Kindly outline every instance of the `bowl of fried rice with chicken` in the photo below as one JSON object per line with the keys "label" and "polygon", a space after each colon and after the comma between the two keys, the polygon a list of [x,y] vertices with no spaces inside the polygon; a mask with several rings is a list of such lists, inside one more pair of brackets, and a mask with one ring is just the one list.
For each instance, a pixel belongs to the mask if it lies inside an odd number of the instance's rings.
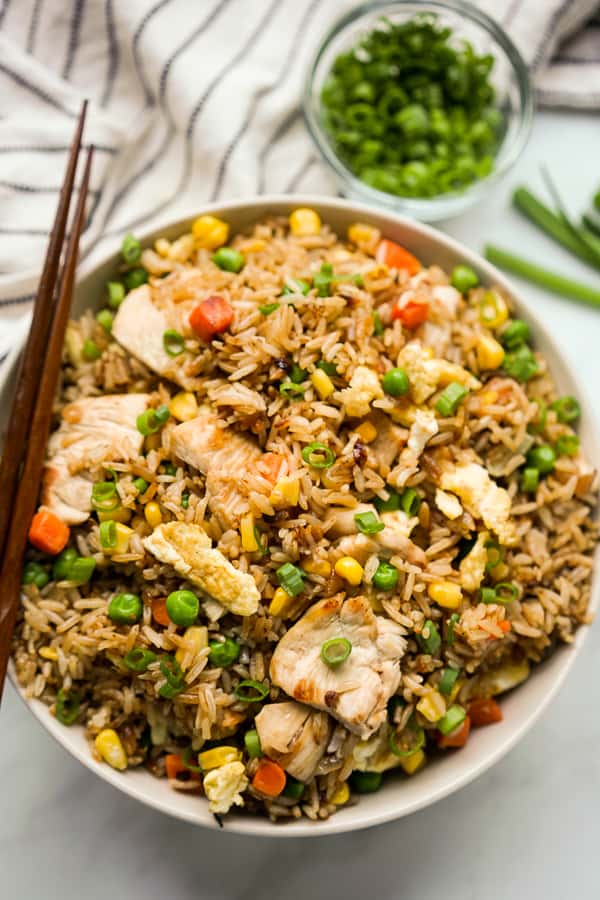
{"label": "bowl of fried rice with chicken", "polygon": [[[261,198],[208,208],[194,216],[138,236],[130,234],[99,264],[82,266],[66,339],[53,428],[23,570],[22,602],[13,644],[10,679],[41,723],[71,754],[120,790],[160,810],[200,825],[269,836],[315,835],[357,829],[406,815],[458,789],[499,759],[529,728],[561,685],[593,618],[597,440],[583,391],[532,307],[482,258],[430,227],[345,201],[306,196]],[[2,390],[12,391],[16,357]]]}

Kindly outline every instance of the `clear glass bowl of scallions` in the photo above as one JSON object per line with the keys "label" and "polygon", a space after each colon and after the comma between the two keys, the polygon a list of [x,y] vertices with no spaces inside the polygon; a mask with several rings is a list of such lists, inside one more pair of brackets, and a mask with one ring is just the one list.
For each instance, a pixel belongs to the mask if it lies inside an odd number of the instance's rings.
{"label": "clear glass bowl of scallions", "polygon": [[479,9],[463,2],[379,2],[375,1],[353,8],[330,28],[317,52],[305,86],[304,109],[307,126],[322,157],[334,173],[345,196],[391,209],[423,221],[435,221],[456,215],[480,200],[494,183],[513,165],[527,142],[533,115],[533,97],[526,65],[510,38],[497,23]]}

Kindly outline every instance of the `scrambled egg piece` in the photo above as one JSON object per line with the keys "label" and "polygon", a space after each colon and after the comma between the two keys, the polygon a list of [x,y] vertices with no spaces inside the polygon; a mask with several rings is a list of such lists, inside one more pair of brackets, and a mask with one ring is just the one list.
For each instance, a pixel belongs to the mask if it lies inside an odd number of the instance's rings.
{"label": "scrambled egg piece", "polygon": [[514,523],[510,520],[511,500],[507,491],[497,485],[490,477],[486,469],[478,464],[470,462],[447,467],[442,473],[440,485],[443,489],[456,493],[465,506],[472,515],[482,519],[487,528],[494,531],[502,544],[513,544],[516,539]]}
{"label": "scrambled egg piece", "polygon": [[407,446],[408,450],[413,452],[418,457],[422,453],[426,445],[431,438],[438,433],[439,429],[437,420],[433,412],[429,410],[417,410],[415,418],[415,422],[411,425]]}
{"label": "scrambled egg piece", "polygon": [[457,497],[438,488],[435,495],[435,501],[436,505],[446,518],[453,520],[459,517],[463,512],[462,506]]}
{"label": "scrambled egg piece", "polygon": [[479,381],[465,369],[458,365],[442,359],[430,358],[427,352],[419,341],[411,341],[400,352],[398,356],[397,365],[405,369],[409,379],[411,396],[415,404],[423,404],[436,390],[439,386],[443,386],[455,381],[474,391],[481,386]]}
{"label": "scrambled egg piece", "polygon": [[236,761],[211,770],[204,776],[203,785],[206,796],[209,801],[209,811],[213,813],[224,814],[228,812],[233,805],[244,806],[242,793],[248,786],[248,781],[243,763]]}
{"label": "scrambled egg piece", "polygon": [[368,367],[359,365],[355,370],[351,378],[348,388],[342,390],[339,395],[348,417],[358,418],[368,415],[373,400],[383,398],[384,394],[378,375]]}
{"label": "scrambled egg piece", "polygon": [[162,562],[171,565],[182,576],[197,586],[231,612],[237,615],[244,616],[252,615],[257,611],[260,599],[260,595],[253,577],[236,569],[219,550],[212,548],[210,539],[199,525],[180,522],[170,522],[159,526],[143,541],[145,548]]}
{"label": "scrambled egg piece", "polygon": [[467,591],[474,591],[478,589],[483,579],[487,562],[487,551],[485,546],[489,536],[487,530],[479,533],[478,537],[475,544],[466,556],[462,560],[459,567],[461,582],[462,587]]}

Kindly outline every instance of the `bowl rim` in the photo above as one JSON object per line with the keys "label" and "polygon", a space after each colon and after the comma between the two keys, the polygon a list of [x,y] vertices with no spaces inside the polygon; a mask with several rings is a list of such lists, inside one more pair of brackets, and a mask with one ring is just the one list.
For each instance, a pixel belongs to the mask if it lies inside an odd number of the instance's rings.
{"label": "bowl rim", "polygon": [[[531,131],[535,107],[535,97],[528,68],[520,52],[509,35],[498,22],[481,9],[466,0],[367,0],[348,11],[334,21],[325,34],[308,68],[303,90],[302,109],[307,129],[317,149],[340,183],[351,190],[361,201],[375,204],[396,210],[401,214],[438,220],[454,214],[480,199],[514,164],[525,147]],[[522,105],[518,128],[510,143],[502,142],[497,159],[500,163],[484,179],[478,179],[461,192],[449,192],[429,198],[414,198],[390,194],[370,186],[354,175],[337,154],[327,137],[314,107],[313,88],[318,67],[333,40],[357,20],[366,15],[377,16],[382,9],[391,6],[397,7],[400,12],[404,6],[422,6],[424,11],[428,10],[457,13],[480,27],[501,46],[515,73]]]}
{"label": "bowl rim", "polygon": [[[383,219],[429,242],[435,250],[446,250],[477,270],[485,280],[499,285],[528,316],[534,335],[542,336],[553,358],[566,369],[578,393],[586,419],[589,448],[600,447],[599,430],[587,388],[580,380],[577,371],[567,365],[553,336],[545,327],[535,309],[499,270],[477,253],[443,232],[387,209],[383,210],[349,200],[309,194],[288,195],[274,194],[204,204],[192,214],[171,219],[166,217],[137,233],[141,243],[145,244],[169,230],[185,229],[195,217],[201,214],[221,215],[250,213],[248,220],[252,221],[270,212],[284,214],[297,207],[309,207],[322,211],[325,220],[331,211],[371,219]],[[261,817],[234,816],[226,821],[226,832],[255,836],[284,838],[313,837],[357,831],[402,818],[433,804],[473,781],[513,748],[540,717],[562,686],[588,635],[590,626],[582,625],[577,630],[572,644],[560,646],[551,658],[560,657],[551,678],[542,667],[532,672],[533,677],[544,677],[550,683],[539,703],[528,712],[519,726],[515,726],[467,770],[454,775],[448,759],[448,777],[437,789],[424,791],[422,796],[398,810],[383,801],[375,810],[367,810],[360,804],[347,810],[353,816],[345,817],[344,810],[326,820],[315,822],[305,819],[275,824]],[[50,715],[48,707],[40,701],[27,699],[16,677],[14,663],[10,659],[9,678],[17,694],[41,725],[66,751],[99,777],[127,795],[150,807],[195,825],[219,830],[211,815],[202,821],[193,813],[177,808],[175,791],[172,804],[148,795],[132,773],[122,773],[96,761],[86,745],[84,751],[75,746],[70,736],[71,732]],[[84,261],[76,279],[79,284],[110,263],[119,252],[120,242],[116,236],[99,255]],[[0,370],[0,392],[5,391],[27,337],[24,332]],[[598,607],[600,599],[600,578],[593,577],[589,608],[592,612]],[[517,691],[526,689],[524,683]]]}

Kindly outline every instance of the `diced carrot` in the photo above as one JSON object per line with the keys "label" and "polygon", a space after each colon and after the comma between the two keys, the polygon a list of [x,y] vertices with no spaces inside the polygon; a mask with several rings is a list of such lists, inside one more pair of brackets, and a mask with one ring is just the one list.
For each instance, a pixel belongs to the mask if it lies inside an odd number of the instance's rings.
{"label": "diced carrot", "polygon": [[220,296],[216,295],[208,297],[194,308],[189,317],[190,326],[202,341],[209,343],[214,336],[227,330],[233,321],[233,308],[227,300]]}
{"label": "diced carrot", "polygon": [[407,270],[410,276],[418,273],[422,268],[419,260],[401,245],[387,239],[383,239],[379,243],[376,250],[375,258],[378,263],[386,265],[391,268]]}
{"label": "diced carrot", "polygon": [[166,772],[168,779],[176,779],[179,774],[184,773],[189,773],[190,780],[199,782],[201,780],[199,774],[190,770],[183,762],[181,757],[177,754],[167,754],[165,757]]}
{"label": "diced carrot", "polygon": [[32,520],[28,535],[29,542],[35,547],[41,551],[51,555],[56,555],[64,549],[68,542],[70,534],[70,529],[61,519],[49,510],[42,508],[35,513]]}
{"label": "diced carrot", "polygon": [[451,748],[459,748],[465,745],[469,736],[471,723],[469,715],[467,715],[461,725],[447,735],[440,735],[438,742],[438,747],[442,749]]}
{"label": "diced carrot", "polygon": [[286,783],[286,776],[284,771],[280,765],[269,759],[264,758],[259,761],[258,767],[252,781],[253,788],[268,797],[276,797],[284,790]]}
{"label": "diced carrot", "polygon": [[468,710],[473,727],[480,727],[502,721],[503,717],[502,711],[498,703],[492,699],[481,698],[475,699],[470,703]]}
{"label": "diced carrot", "polygon": [[166,627],[171,624],[171,620],[168,614],[166,606],[166,598],[162,597],[160,598],[154,598],[152,601],[152,615],[156,622]]}
{"label": "diced carrot", "polygon": [[402,305],[397,302],[393,307],[391,313],[391,318],[400,320],[404,326],[411,329],[417,327],[427,320],[429,311],[428,304],[414,300],[410,300]]}
{"label": "diced carrot", "polygon": [[274,484],[278,480],[286,466],[286,461],[284,456],[279,453],[268,452],[263,454],[257,464],[257,469],[262,476]]}
{"label": "diced carrot", "polygon": [[501,620],[498,624],[499,628],[505,633],[509,633],[511,629],[511,625],[510,621],[506,620]]}

